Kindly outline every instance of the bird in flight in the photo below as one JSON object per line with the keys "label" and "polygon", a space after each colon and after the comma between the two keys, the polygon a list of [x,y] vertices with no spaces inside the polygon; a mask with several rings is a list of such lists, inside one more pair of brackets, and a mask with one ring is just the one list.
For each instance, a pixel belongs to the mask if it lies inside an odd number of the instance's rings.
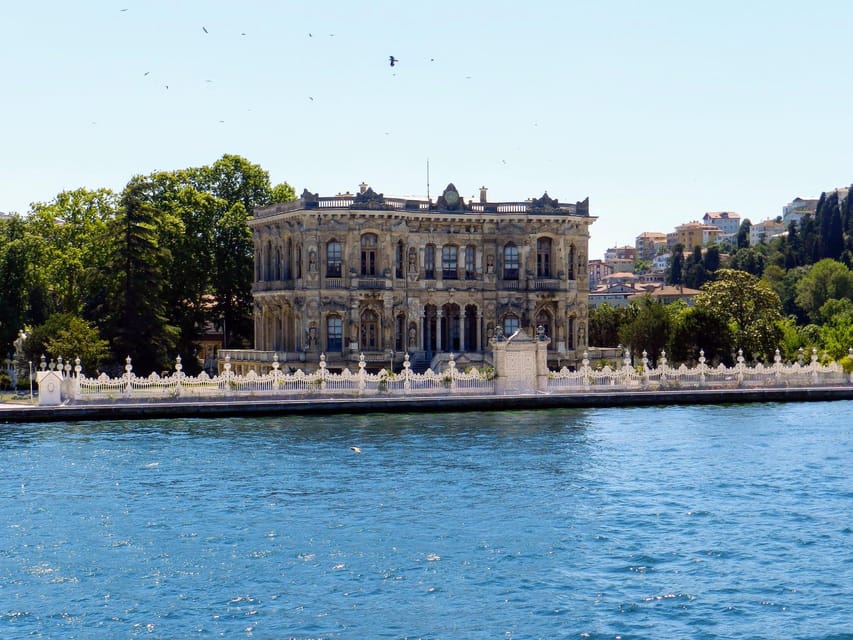
{"label": "bird in flight", "polygon": [[390,66],[393,67],[394,67],[397,62],[399,62],[398,58],[397,60],[392,54],[389,58]]}
{"label": "bird in flight", "polygon": [[357,454],[361,454],[362,452],[360,448],[356,446],[351,446],[350,448],[353,452]]}
{"label": "bird in flight", "polygon": [[204,25],[202,28],[204,32],[205,33],[206,33],[207,35],[208,31]]}

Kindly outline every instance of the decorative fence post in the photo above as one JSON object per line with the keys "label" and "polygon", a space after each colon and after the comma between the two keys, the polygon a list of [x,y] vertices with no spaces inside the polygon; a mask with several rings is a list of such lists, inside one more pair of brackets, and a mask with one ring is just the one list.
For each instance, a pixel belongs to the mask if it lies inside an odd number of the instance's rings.
{"label": "decorative fence post", "polygon": [[629,386],[633,371],[631,364],[631,356],[630,349],[626,349],[624,354],[622,371],[623,373],[623,378],[622,383],[625,387]]}
{"label": "decorative fence post", "polygon": [[123,377],[125,378],[125,382],[124,395],[129,398],[132,393],[132,386],[131,381],[132,375],[132,360],[129,354],[126,358],[125,373]]}
{"label": "decorative fence post", "polygon": [[818,369],[818,361],[817,351],[816,347],[813,347],[811,357],[811,363],[810,361],[812,380],[813,384],[817,384],[819,380]]}
{"label": "decorative fence post", "polygon": [[[409,354],[405,352],[403,365],[404,381],[403,388],[405,392],[409,391],[411,387],[410,378],[410,367],[411,367]],[[853,351],[853,349],[850,350]]]}
{"label": "decorative fence post", "polygon": [[663,387],[667,386],[667,361],[666,354],[665,350],[662,349],[660,359],[659,357],[658,367],[661,373],[660,376],[660,385]]}
{"label": "decorative fence post", "polygon": [[182,397],[182,379],[185,375],[182,371],[183,368],[181,356],[179,354],[176,358],[175,371],[174,378],[175,376],[176,382],[175,393],[176,397]]}
{"label": "decorative fence post", "polygon": [[231,395],[232,388],[231,383],[231,379],[233,375],[231,370],[232,366],[230,360],[230,355],[226,355],[224,365],[223,364],[224,371],[222,375],[224,382],[224,391],[227,396]]}
{"label": "decorative fence post", "polygon": [[649,386],[649,361],[647,351],[643,349],[642,356],[642,365],[643,371],[641,384],[644,389]]}
{"label": "decorative fence post", "polygon": [[359,366],[358,377],[358,387],[359,395],[363,394],[366,388],[366,381],[365,377],[366,373],[365,368],[366,366],[365,357],[362,351],[359,357],[358,368]]}
{"label": "decorative fence post", "polygon": [[741,348],[738,351],[737,361],[735,367],[738,387],[743,386],[745,363],[745,359]]}
{"label": "decorative fence post", "polygon": [[326,376],[327,372],[326,365],[327,367],[325,353],[321,353],[320,357],[318,373],[320,377],[320,386],[321,392],[325,391],[326,387]]}
{"label": "decorative fence post", "polygon": [[705,375],[707,366],[706,363],[706,359],[704,355],[704,350],[700,348],[700,355],[698,360],[699,364],[699,374],[700,386],[705,386],[706,377]]}
{"label": "decorative fence post", "polygon": [[75,371],[73,390],[73,396],[74,400],[79,400],[81,397],[81,392],[80,381],[82,369],[80,357],[76,357],[75,360],[74,373]]}
{"label": "decorative fence post", "polygon": [[774,378],[777,385],[781,385],[781,380],[783,373],[780,350],[778,348],[775,350],[773,370],[774,368]]}
{"label": "decorative fence post", "polygon": [[281,381],[282,372],[280,370],[280,363],[278,359],[278,355],[276,351],[273,357],[272,368],[272,372],[274,392],[279,392],[282,386]]}
{"label": "decorative fence post", "polygon": [[581,371],[583,376],[584,384],[584,389],[588,391],[590,390],[591,380],[591,369],[589,363],[589,355],[587,351],[584,351],[583,355]]}
{"label": "decorative fence post", "polygon": [[449,356],[448,368],[449,376],[449,387],[452,391],[456,389],[456,377],[455,375],[457,371],[453,353],[450,353]]}

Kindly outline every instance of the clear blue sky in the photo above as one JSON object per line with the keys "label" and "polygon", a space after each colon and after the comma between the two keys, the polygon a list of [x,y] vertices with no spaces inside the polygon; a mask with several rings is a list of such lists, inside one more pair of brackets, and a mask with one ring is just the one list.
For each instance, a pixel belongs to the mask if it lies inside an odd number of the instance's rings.
{"label": "clear blue sky", "polygon": [[[590,257],[600,257],[608,246],[631,244],[640,231],[668,231],[709,211],[730,210],[756,221],[779,215],[785,202],[853,182],[853,2],[708,2],[550,1],[395,2],[135,0],[30,3],[6,1],[0,3],[0,43],[3,53],[0,162],[0,211],[25,213],[33,201],[50,201],[62,190],[84,187],[120,190],[133,175],[210,164],[226,153],[239,154],[268,170],[271,180],[325,195],[355,189],[363,180],[386,195],[425,195],[429,158],[431,196],[453,181],[466,198],[487,185],[490,200],[521,200],[547,193],[565,203],[590,198],[593,224]],[[389,67],[388,55],[399,58],[398,66]]]}

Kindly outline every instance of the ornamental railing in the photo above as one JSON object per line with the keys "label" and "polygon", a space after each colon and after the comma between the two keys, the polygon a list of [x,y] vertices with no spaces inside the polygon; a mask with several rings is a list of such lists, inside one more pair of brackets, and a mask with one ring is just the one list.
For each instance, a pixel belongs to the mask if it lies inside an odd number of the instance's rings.
{"label": "ornamental railing", "polygon": [[[327,368],[325,354],[321,355],[317,369],[311,372],[301,370],[282,372],[278,352],[263,352],[264,357],[271,355],[271,368],[268,373],[259,374],[252,370],[242,376],[233,372],[230,356],[226,356],[222,373],[212,376],[205,373],[194,376],[185,375],[179,356],[172,374],[141,376],[134,375],[131,358],[126,359],[124,375],[112,378],[104,374],[93,378],[84,375],[78,358],[73,367],[69,362],[41,363],[41,371],[49,368],[60,376],[63,401],[82,402],[124,401],[162,399],[235,399],[251,397],[417,396],[446,395],[494,395],[501,374],[490,367],[459,370],[452,353],[444,370],[417,373],[412,370],[408,354],[404,354],[401,371],[384,369],[374,374],[367,371],[368,360],[363,353],[359,356],[356,368],[333,372]],[[853,377],[837,362],[820,363],[815,349],[809,359],[786,365],[777,350],[773,364],[748,366],[740,351],[734,366],[709,366],[702,351],[696,367],[670,366],[664,352],[653,366],[644,351],[639,364],[634,363],[629,352],[625,352],[621,366],[592,368],[586,352],[579,368],[572,370],[565,367],[538,377],[537,394],[605,393],[620,390],[657,390],[798,387],[844,385],[853,384]],[[507,394],[513,393],[512,388],[504,386]],[[848,354],[853,360],[853,348]]]}

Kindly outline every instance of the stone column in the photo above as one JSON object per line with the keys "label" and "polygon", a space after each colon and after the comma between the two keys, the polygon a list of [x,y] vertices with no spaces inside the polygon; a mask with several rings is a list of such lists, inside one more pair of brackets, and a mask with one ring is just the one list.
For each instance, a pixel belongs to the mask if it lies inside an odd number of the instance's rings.
{"label": "stone column", "polygon": [[478,306],[477,313],[476,334],[476,338],[475,351],[483,351],[482,331],[483,327],[483,315],[482,311]]}
{"label": "stone column", "polygon": [[460,310],[460,314],[457,321],[459,324],[460,350],[460,352],[465,352],[465,317],[464,308]]}
{"label": "stone column", "polygon": [[439,306],[436,310],[436,352],[442,352],[442,339],[441,322],[443,315],[443,310]]}

